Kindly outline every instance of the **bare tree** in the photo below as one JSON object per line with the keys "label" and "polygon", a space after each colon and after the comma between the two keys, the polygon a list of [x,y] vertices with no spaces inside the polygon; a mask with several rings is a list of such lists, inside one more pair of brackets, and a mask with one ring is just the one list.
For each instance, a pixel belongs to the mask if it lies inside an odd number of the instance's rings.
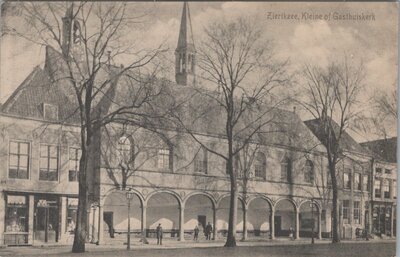
{"label": "bare tree", "polygon": [[364,73],[362,65],[355,66],[346,58],[341,63],[331,62],[327,68],[323,68],[316,66],[311,66],[307,65],[304,70],[304,87],[305,99],[300,103],[315,119],[307,123],[316,134],[326,149],[326,152],[332,188],[333,226],[333,234],[332,243],[340,242],[340,235],[338,232],[338,186],[336,165],[344,154],[343,144],[342,139],[351,122],[355,120],[359,114],[357,107],[359,93],[363,86]]}
{"label": "bare tree", "polygon": [[[55,50],[50,57],[57,60],[47,67],[52,72],[51,76],[54,84],[60,87],[78,108],[71,115],[79,116],[80,136],[82,154],[79,165],[79,198],[75,236],[72,251],[76,253],[85,251],[85,245],[87,222],[86,211],[88,207],[88,191],[90,187],[87,177],[95,169],[97,160],[99,143],[96,139],[101,128],[110,123],[122,121],[144,127],[149,125],[152,118],[156,119],[163,116],[162,108],[150,107],[154,99],[162,95],[162,86],[155,86],[155,75],[161,69],[157,64],[157,59],[164,50],[160,47],[154,50],[134,49],[131,45],[123,43],[124,35],[136,25],[140,24],[143,13],[128,11],[127,3],[112,3],[76,2],[66,6],[62,3],[26,3],[20,4],[21,14],[29,30],[22,31],[17,28],[9,28],[4,30],[13,34]],[[129,65],[118,67],[111,65],[112,61],[125,54],[130,60]],[[125,96],[118,99],[118,90],[125,92]],[[141,75],[140,71],[148,75]]]}
{"label": "bare tree", "polygon": [[[226,171],[230,179],[230,203],[228,233],[225,247],[236,247],[236,226],[238,199],[238,172],[234,167],[234,159],[253,139],[255,135],[271,129],[267,125],[276,121],[274,110],[283,101],[275,99],[272,93],[273,89],[286,85],[291,81],[286,72],[287,62],[278,62],[273,59],[271,42],[263,39],[262,34],[256,24],[247,19],[240,18],[231,22],[216,22],[208,26],[205,30],[205,38],[198,51],[197,63],[202,73],[201,77],[210,90],[196,89],[196,93],[202,100],[200,105],[193,104],[187,112],[191,113],[191,117],[175,117],[183,130],[188,133],[202,146],[209,152],[218,156],[226,162]],[[216,149],[205,143],[197,133],[197,122],[201,117],[217,115],[214,131],[222,137],[226,143],[226,147],[222,149]]]}

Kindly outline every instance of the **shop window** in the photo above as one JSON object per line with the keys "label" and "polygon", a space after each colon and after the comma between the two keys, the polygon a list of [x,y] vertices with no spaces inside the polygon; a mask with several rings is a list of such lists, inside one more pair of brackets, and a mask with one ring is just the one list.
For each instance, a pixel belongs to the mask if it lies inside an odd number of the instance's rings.
{"label": "shop window", "polygon": [[28,225],[27,227],[28,220],[28,209],[27,200],[26,196],[8,195],[7,198],[6,212],[5,223],[5,232],[28,232]]}
{"label": "shop window", "polygon": [[50,145],[40,145],[40,163],[39,180],[52,181],[57,181],[58,179],[58,165],[59,151],[58,146]]}
{"label": "shop window", "polygon": [[261,152],[257,152],[256,155],[254,166],[254,174],[256,178],[259,178],[266,179],[266,159],[265,154]]}
{"label": "shop window", "polygon": [[78,181],[79,177],[79,164],[81,156],[81,149],[77,148],[71,148],[73,147],[69,148],[69,181],[71,182]]}
{"label": "shop window", "polygon": [[201,147],[197,153],[194,160],[194,172],[198,173],[202,173],[206,174],[207,172],[208,164],[208,160],[207,151],[205,148]]}
{"label": "shop window", "polygon": [[361,224],[361,218],[360,220],[361,215],[359,214],[361,214],[360,203],[359,201],[354,201],[353,217],[354,223],[357,224]]}
{"label": "shop window", "polygon": [[345,224],[349,224],[350,220],[350,201],[348,200],[344,200],[343,203],[343,209],[342,207],[343,213],[343,221]]}
{"label": "shop window", "polygon": [[307,160],[305,166],[304,175],[304,179],[306,183],[313,183],[314,181],[314,165],[312,161],[311,160]]}
{"label": "shop window", "polygon": [[68,233],[73,234],[75,229],[77,216],[78,203],[78,199],[76,198],[67,198],[67,224],[66,228]]}
{"label": "shop window", "polygon": [[28,179],[29,177],[29,172],[30,150],[30,144],[26,142],[21,142],[11,141],[9,147],[9,178],[18,179]]}

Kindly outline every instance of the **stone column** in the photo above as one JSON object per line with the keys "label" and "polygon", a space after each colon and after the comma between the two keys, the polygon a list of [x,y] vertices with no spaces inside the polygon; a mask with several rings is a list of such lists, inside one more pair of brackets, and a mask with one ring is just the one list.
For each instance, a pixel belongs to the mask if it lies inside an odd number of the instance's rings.
{"label": "stone column", "polygon": [[29,195],[29,206],[28,223],[28,233],[29,231],[28,238],[28,244],[34,244],[34,207],[34,195]]}
{"label": "stone column", "polygon": [[295,211],[295,239],[299,239],[300,238],[299,235],[299,230],[300,226],[299,225],[299,210],[296,206]]}
{"label": "stone column", "polygon": [[270,214],[270,239],[275,239],[275,228],[274,219],[275,211],[273,207],[271,207]]}
{"label": "stone column", "polygon": [[242,240],[244,241],[246,240],[248,235],[247,232],[247,212],[248,210],[246,206],[244,209],[243,207],[243,231]]}
{"label": "stone column", "polygon": [[59,241],[64,242],[66,241],[67,237],[66,233],[67,217],[67,197],[63,196],[61,198],[61,227],[59,237]]}
{"label": "stone column", "polygon": [[216,240],[217,238],[217,209],[215,206],[213,209],[213,238],[211,239]]}
{"label": "stone column", "polygon": [[101,205],[99,205],[98,222],[98,245],[103,244],[103,234],[104,230],[103,223],[104,225],[103,218],[103,206]]}
{"label": "stone column", "polygon": [[322,238],[321,233],[321,220],[322,212],[318,207],[318,230],[317,239],[321,239]]}
{"label": "stone column", "polygon": [[177,240],[181,241],[184,241],[184,208],[181,204],[180,210],[179,208],[180,212],[179,219],[179,239]]}
{"label": "stone column", "polygon": [[5,196],[4,192],[0,192],[0,246],[4,244],[4,234],[3,234],[5,230],[5,211],[6,207]]}
{"label": "stone column", "polygon": [[97,242],[97,238],[96,231],[98,226],[98,222],[96,213],[97,207],[92,207],[92,215],[91,232],[91,243],[95,243]]}
{"label": "stone column", "polygon": [[141,217],[141,230],[142,236],[142,240],[143,242],[145,237],[146,239],[146,228],[147,218],[146,220],[147,216],[147,206],[143,204],[142,208]]}

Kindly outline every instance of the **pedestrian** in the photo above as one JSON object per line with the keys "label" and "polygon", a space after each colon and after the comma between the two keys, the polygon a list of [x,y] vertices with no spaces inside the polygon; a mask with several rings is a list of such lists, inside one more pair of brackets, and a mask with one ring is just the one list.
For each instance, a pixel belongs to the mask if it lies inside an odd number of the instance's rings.
{"label": "pedestrian", "polygon": [[162,245],[163,231],[161,224],[161,223],[157,226],[156,230],[157,240],[157,245]]}
{"label": "pedestrian", "polygon": [[208,224],[206,226],[205,230],[206,234],[205,232],[206,236],[206,240],[211,240],[211,234],[213,230],[213,228],[210,222],[208,222]]}
{"label": "pedestrian", "polygon": [[199,229],[198,225],[196,225],[194,229],[194,240],[197,241],[198,241]]}

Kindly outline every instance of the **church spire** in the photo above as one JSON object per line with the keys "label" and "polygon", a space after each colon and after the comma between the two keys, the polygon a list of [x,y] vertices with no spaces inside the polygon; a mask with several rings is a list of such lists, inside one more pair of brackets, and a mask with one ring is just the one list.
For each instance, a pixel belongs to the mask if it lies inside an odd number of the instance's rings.
{"label": "church spire", "polygon": [[187,2],[184,2],[182,13],[179,35],[177,47],[175,52],[176,60],[176,66],[175,70],[176,78],[176,82],[181,85],[195,85],[195,59],[196,52],[193,37],[191,21],[189,6]]}

